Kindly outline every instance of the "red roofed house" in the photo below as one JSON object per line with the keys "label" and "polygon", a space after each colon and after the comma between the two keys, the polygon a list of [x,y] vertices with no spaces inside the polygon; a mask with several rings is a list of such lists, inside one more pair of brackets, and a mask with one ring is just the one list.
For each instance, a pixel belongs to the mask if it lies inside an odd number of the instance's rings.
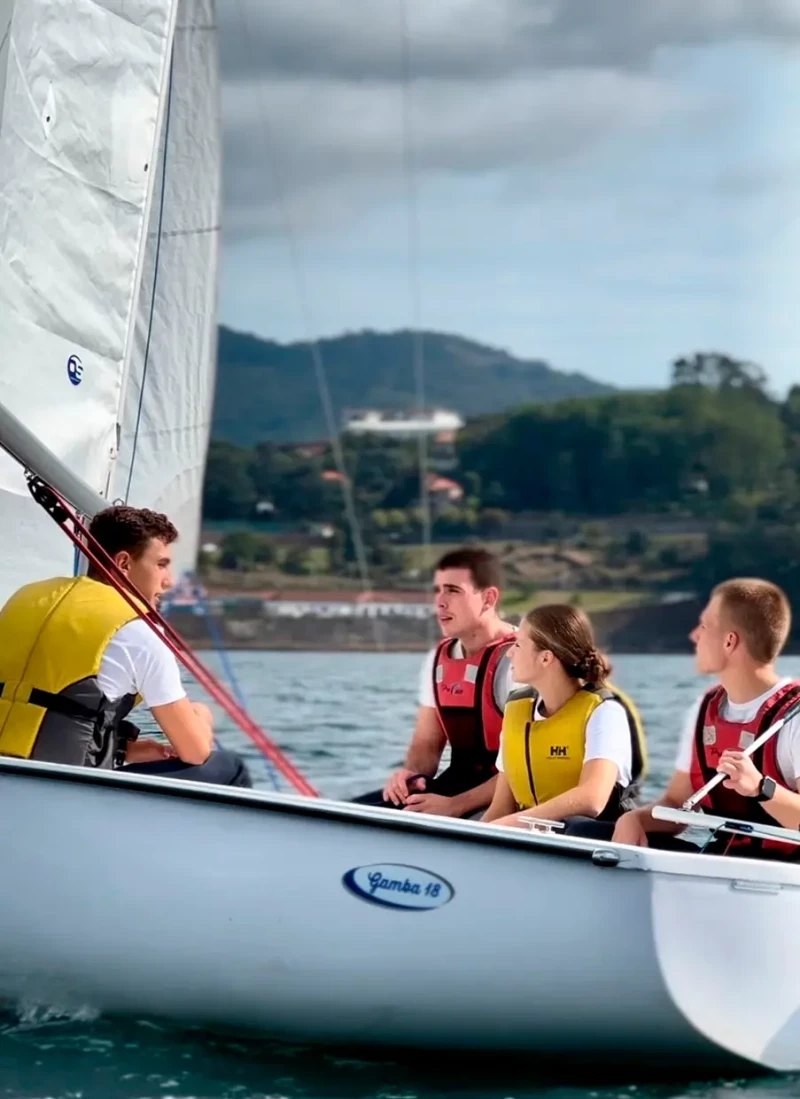
{"label": "red roofed house", "polygon": [[461,485],[451,479],[430,473],[427,479],[427,486],[432,508],[435,514],[440,514],[448,508],[461,502],[464,496],[464,491]]}

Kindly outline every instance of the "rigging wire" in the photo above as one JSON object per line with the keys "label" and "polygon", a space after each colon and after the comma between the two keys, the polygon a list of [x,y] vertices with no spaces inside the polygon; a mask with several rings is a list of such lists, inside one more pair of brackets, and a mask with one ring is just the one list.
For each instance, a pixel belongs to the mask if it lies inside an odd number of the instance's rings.
{"label": "rigging wire", "polygon": [[[219,658],[229,684],[236,700],[243,711],[247,712],[248,708],[247,701],[229,658],[224,639],[213,614],[205,587],[197,577],[190,574],[185,578],[198,604],[216,654]],[[280,785],[275,768],[268,756],[264,755],[264,759],[273,788],[279,791]],[[168,617],[167,609],[170,605],[169,595],[173,593],[168,593],[166,600],[162,601],[162,612]]]}
{"label": "rigging wire", "polygon": [[[275,149],[272,131],[261,85],[256,83],[256,94],[260,120],[259,130],[267,160],[271,166],[274,193],[278,204],[299,306],[327,428],[335,465],[340,476],[346,516],[356,557],[362,590],[366,595],[373,591],[361,528],[356,509],[352,483],[348,475],[322,353],[318,341],[313,335],[313,317],[297,235],[286,198],[286,188]],[[252,50],[253,37],[247,11],[247,0],[237,0],[237,8],[242,27],[247,66],[254,72],[256,60]],[[378,649],[383,648],[379,621],[374,615],[370,615],[375,644]]]}
{"label": "rigging wire", "polygon": [[9,23],[7,28],[0,43],[0,53],[5,47],[7,42],[9,41],[11,32],[11,16],[9,16]]}
{"label": "rigging wire", "polygon": [[[415,151],[413,130],[412,73],[411,40],[408,0],[399,0],[401,35],[401,96],[402,164],[405,183],[408,235],[408,283],[411,318],[412,363],[414,378],[417,413],[424,421],[426,399],[425,394],[425,358],[424,337],[421,328],[421,299],[419,269],[420,234]],[[428,475],[429,458],[427,432],[419,431],[417,449],[424,569],[428,569],[432,537],[432,522]],[[427,620],[427,632],[430,640],[433,620]]]}
{"label": "rigging wire", "polygon": [[97,541],[79,517],[77,511],[46,482],[34,473],[28,473],[26,477],[31,494],[76,546],[80,545],[81,551],[115,590],[119,592],[140,618],[149,626],[190,673],[238,726],[301,794],[313,797],[320,796],[317,791],[196,656],[186,641],[163,616],[157,609],[150,607],[135,585],[119,568],[113,559]]}
{"label": "rigging wire", "polygon": [[[159,205],[156,229],[154,235],[156,241],[151,291],[147,317],[147,332],[144,349],[143,364],[127,481],[123,501],[127,504],[130,495],[138,451],[138,445],[150,360],[150,353],[155,314],[155,306],[161,268],[161,247],[164,235],[163,226],[165,213],[170,143],[170,125],[172,114],[175,58],[174,45],[170,65],[162,145]],[[196,579],[192,578],[198,603],[204,618],[214,648],[221,661],[226,676],[235,697],[243,711],[247,711],[247,703],[229,660],[223,639],[211,612],[205,589]],[[274,767],[268,757],[264,757],[273,788],[280,789]],[[76,575],[82,555],[81,550],[75,546],[75,561]]]}
{"label": "rigging wire", "polygon": [[150,353],[160,266],[161,248],[163,237],[163,225],[165,209],[170,127],[173,97],[174,46],[170,62],[169,78],[163,134],[163,154],[161,168],[159,207],[153,273],[153,280],[149,306],[147,331],[139,396],[130,457],[130,463],[124,499],[126,505],[130,495],[137,453],[147,378],[150,361]]}

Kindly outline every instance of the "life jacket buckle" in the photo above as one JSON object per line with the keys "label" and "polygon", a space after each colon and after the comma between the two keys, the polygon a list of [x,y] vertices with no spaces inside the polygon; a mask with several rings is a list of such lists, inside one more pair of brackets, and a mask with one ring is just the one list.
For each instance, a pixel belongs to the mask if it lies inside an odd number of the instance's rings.
{"label": "life jacket buckle", "polygon": [[33,684],[22,681],[17,682],[11,681],[1,683],[2,690],[0,697],[3,701],[22,703],[28,703],[33,689]]}

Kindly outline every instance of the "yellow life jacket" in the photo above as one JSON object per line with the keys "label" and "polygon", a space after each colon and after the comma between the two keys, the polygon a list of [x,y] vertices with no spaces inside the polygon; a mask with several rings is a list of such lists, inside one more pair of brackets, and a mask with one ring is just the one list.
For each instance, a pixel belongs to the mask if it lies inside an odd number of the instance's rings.
{"label": "yellow life jacket", "polygon": [[132,694],[111,703],[102,693],[96,679],[106,647],[117,630],[137,617],[136,611],[109,585],[82,576],[54,578],[26,585],[11,596],[0,612],[0,755],[82,765],[108,767],[112,765],[118,727],[138,699]]}
{"label": "yellow life jacket", "polygon": [[592,713],[603,701],[614,699],[622,704],[628,717],[632,754],[632,782],[626,789],[617,784],[599,820],[613,820],[635,804],[639,783],[646,774],[647,756],[645,736],[639,712],[629,698],[617,688],[609,684],[602,688],[586,685],[552,716],[534,721],[534,710],[538,696],[531,688],[511,692],[505,708],[502,735],[502,763],[511,789],[520,810],[541,804],[574,788],[579,784],[585,753],[587,723]]}

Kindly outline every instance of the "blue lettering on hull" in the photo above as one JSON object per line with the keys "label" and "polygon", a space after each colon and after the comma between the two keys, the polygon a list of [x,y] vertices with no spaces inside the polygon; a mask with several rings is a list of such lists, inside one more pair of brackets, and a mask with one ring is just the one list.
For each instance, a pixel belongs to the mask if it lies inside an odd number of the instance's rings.
{"label": "blue lettering on hull", "polygon": [[350,869],[343,875],[342,883],[351,892],[360,898],[381,906],[410,911],[424,911],[441,907],[453,898],[455,890],[444,878],[422,868],[400,864],[371,864]]}

